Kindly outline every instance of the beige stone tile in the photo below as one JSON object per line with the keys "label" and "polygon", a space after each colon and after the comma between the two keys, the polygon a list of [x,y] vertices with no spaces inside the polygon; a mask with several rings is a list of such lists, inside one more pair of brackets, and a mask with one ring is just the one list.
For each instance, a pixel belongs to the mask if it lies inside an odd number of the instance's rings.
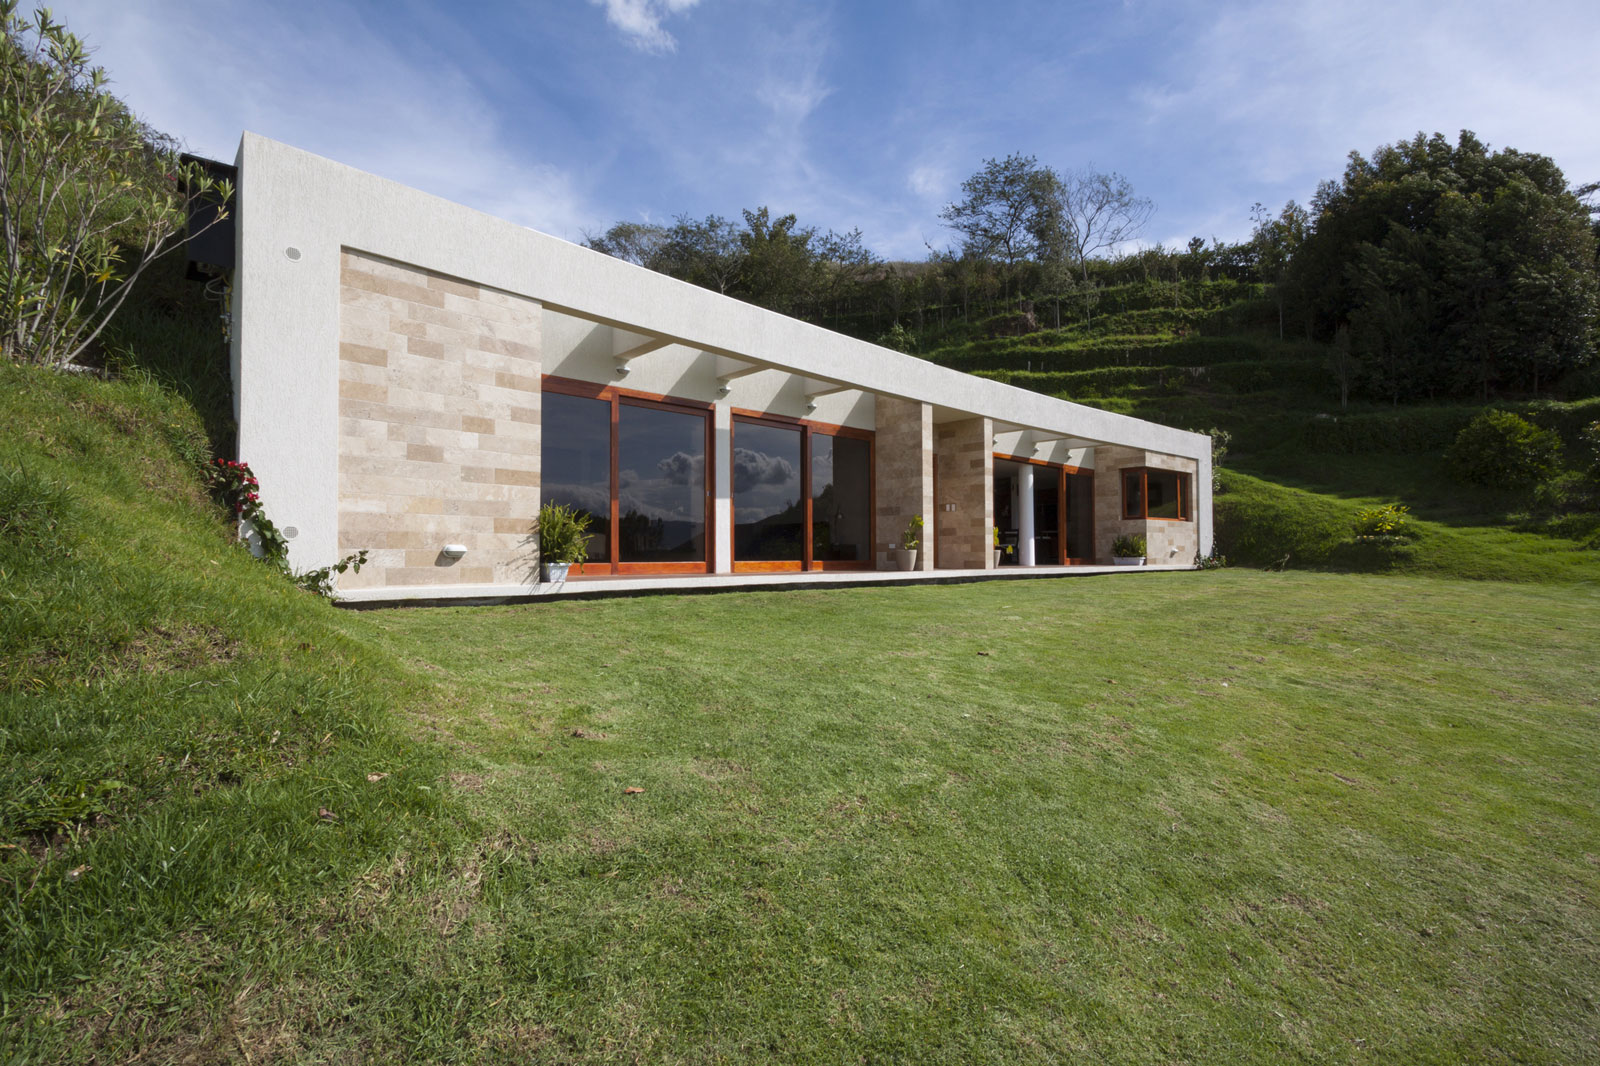
{"label": "beige stone tile", "polygon": [[349,380],[340,380],[339,385],[339,395],[344,398],[368,401],[381,404],[388,402],[388,388],[380,384],[372,384]]}
{"label": "beige stone tile", "polygon": [[480,300],[480,288],[476,285],[470,284],[435,274],[430,274],[427,279],[427,285],[429,289],[443,293],[451,294],[460,297],[470,299],[476,302]]}
{"label": "beige stone tile", "polygon": [[401,312],[405,305],[404,301],[382,293],[363,288],[341,285],[339,292],[341,310],[352,308],[367,309],[393,314]]}
{"label": "beige stone tile", "polygon": [[386,349],[374,346],[348,343],[340,343],[340,358],[351,362],[362,363],[379,366],[387,366],[389,355]]}
{"label": "beige stone tile", "polygon": [[539,484],[539,476],[537,471],[500,467],[495,470],[496,483],[507,485],[521,485],[537,488]]}
{"label": "beige stone tile", "polygon": [[428,463],[443,463],[442,449],[436,446],[417,444],[409,444],[406,449],[406,458],[410,460]]}
{"label": "beige stone tile", "polygon": [[482,352],[528,360],[537,361],[540,357],[539,347],[535,344],[505,339],[480,333],[472,347]]}
{"label": "beige stone tile", "polygon": [[442,343],[409,336],[406,341],[406,351],[411,354],[424,356],[439,359],[447,359],[446,348]]}

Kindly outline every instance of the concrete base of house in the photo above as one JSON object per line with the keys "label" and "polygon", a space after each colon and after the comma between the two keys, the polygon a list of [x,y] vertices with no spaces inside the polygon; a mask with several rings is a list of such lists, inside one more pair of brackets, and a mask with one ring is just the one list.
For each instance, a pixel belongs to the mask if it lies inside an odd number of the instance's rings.
{"label": "concrete base of house", "polygon": [[1091,565],[1074,565],[894,572],[872,571],[820,571],[793,573],[745,573],[684,576],[571,578],[563,584],[479,585],[420,586],[403,588],[374,587],[340,592],[337,605],[352,609],[403,607],[497,605],[573,599],[590,599],[661,594],[695,594],[739,591],[931,584],[952,584],[997,580],[1015,580],[1164,573],[1196,570],[1193,565],[1151,565],[1137,568]]}

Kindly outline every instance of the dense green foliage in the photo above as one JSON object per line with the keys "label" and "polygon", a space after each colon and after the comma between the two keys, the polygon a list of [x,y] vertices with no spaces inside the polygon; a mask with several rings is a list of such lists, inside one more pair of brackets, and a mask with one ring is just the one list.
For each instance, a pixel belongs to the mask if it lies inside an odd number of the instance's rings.
{"label": "dense green foliage", "polygon": [[[1275,216],[1256,204],[1252,238],[1237,246],[1194,238],[1185,248],[1127,248],[1152,208],[1117,174],[1055,170],[1021,153],[984,161],[941,215],[958,240],[923,263],[879,261],[864,249],[861,233],[820,235],[788,215],[771,222],[767,208],[745,212],[742,228],[717,216],[660,227],[623,222],[588,242],[592,248],[909,353],[983,339],[1026,338],[1115,316],[1124,324],[1130,294],[1142,308],[1191,314],[1168,321],[1188,335],[1208,330],[1222,343],[1233,341],[1242,326],[1304,337],[1318,378],[1328,381],[1343,408],[1354,398],[1395,403],[1519,395],[1600,393],[1595,367],[1600,288],[1590,210],[1549,158],[1512,149],[1493,152],[1465,131],[1453,146],[1437,133],[1381,147],[1368,158],[1354,152],[1341,180],[1322,183],[1308,210],[1292,201]],[[1258,285],[1254,301],[1212,301],[1227,308],[1226,319],[1187,301],[1210,284]],[[1100,369],[1080,353],[1076,366],[1043,352],[1031,371]],[[1192,358],[1169,365],[1193,366],[1227,361]],[[1281,375],[1304,374],[1306,366],[1281,365]],[[1128,376],[1095,389],[1134,384]],[[1049,391],[1083,387],[1065,380]]]}
{"label": "dense green foliage", "polygon": [[1515,414],[1492,409],[1481,412],[1459,433],[1445,456],[1461,478],[1475,484],[1514,489],[1536,485],[1552,476],[1560,468],[1561,440],[1553,431],[1536,426]]}
{"label": "dense green foliage", "polygon": [[1437,134],[1381,147],[1369,159],[1353,152],[1341,182],[1323,184],[1312,206],[1312,225],[1292,255],[1286,285],[1313,332],[1327,339],[1346,326],[1361,385],[1374,396],[1400,400],[1454,396],[1480,396],[1507,391],[1533,392],[1593,361],[1600,302],[1595,243],[1587,211],[1550,158],[1509,149],[1492,152],[1468,131],[1453,145]]}

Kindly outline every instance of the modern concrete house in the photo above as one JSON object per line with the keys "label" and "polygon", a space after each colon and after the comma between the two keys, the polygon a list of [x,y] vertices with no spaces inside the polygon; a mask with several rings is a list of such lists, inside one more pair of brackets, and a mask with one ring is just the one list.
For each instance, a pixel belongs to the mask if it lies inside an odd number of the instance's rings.
{"label": "modern concrete house", "polygon": [[[368,566],[339,582],[346,601],[403,601],[570,594],[599,588],[900,580],[1086,572],[1111,563],[1111,540],[1126,532],[1146,535],[1150,564],[1185,569],[1211,550],[1210,438],[1092,409],[962,373],[763,310],[248,133],[238,153],[232,356],[241,455],[261,477],[266,508],[291,539],[291,560],[300,569],[324,565],[355,549],[370,549]],[[527,533],[543,499],[575,505],[596,517],[588,564],[559,590],[536,584]],[[915,515],[924,516],[923,547],[912,573],[888,574],[885,555]],[[994,529],[1011,551],[996,560]]]}

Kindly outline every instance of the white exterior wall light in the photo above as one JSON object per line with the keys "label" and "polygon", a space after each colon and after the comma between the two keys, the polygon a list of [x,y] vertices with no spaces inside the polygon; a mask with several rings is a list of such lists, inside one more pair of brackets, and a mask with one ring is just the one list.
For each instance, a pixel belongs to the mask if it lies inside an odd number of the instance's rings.
{"label": "white exterior wall light", "polygon": [[462,558],[468,551],[466,545],[456,544],[447,544],[442,548],[441,553],[447,558],[454,560]]}

